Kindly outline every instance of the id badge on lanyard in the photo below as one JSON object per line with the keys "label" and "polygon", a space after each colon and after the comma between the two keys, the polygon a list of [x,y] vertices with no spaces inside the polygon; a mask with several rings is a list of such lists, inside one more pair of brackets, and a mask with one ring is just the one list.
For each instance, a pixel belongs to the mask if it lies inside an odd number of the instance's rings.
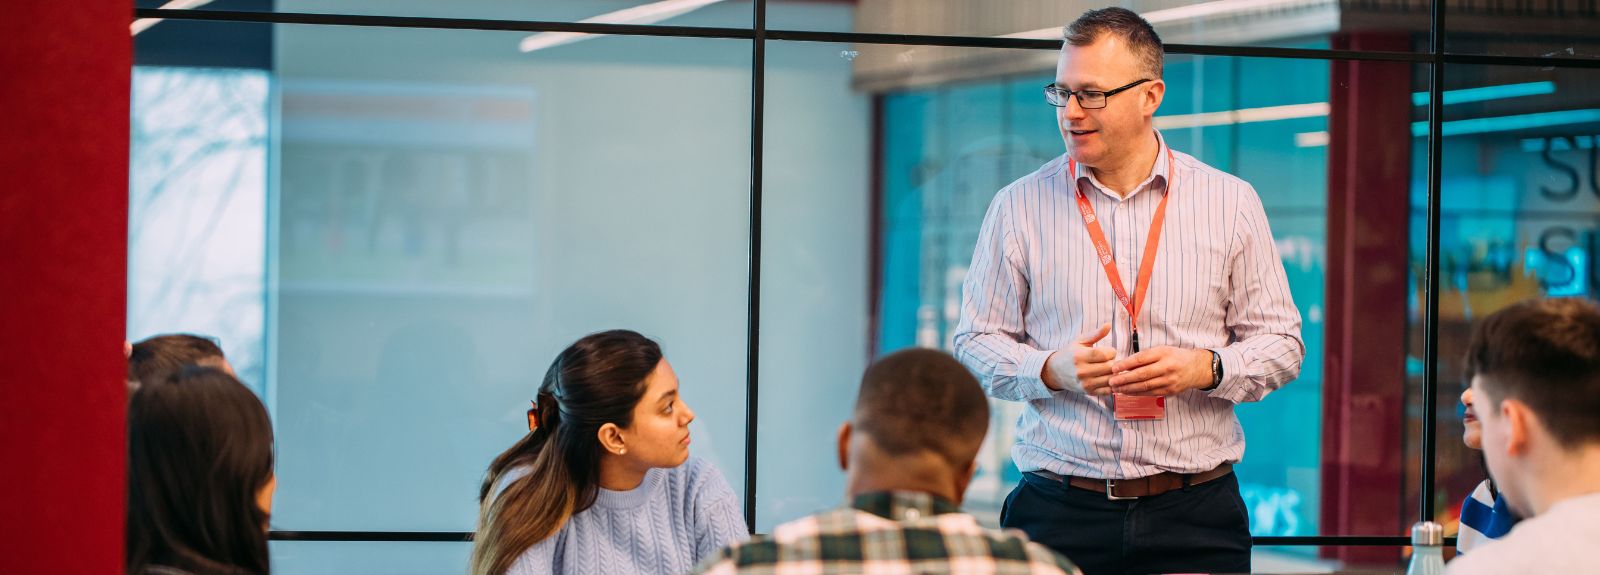
{"label": "id badge on lanyard", "polygon": [[[1138,325],[1138,316],[1147,292],[1162,229],[1167,202],[1175,187],[1172,176],[1174,161],[1169,148],[1168,161],[1167,188],[1153,216],[1133,296],[1129,297],[1116,266],[1115,259],[1091,204],[1083,192],[1076,184],[1076,161],[1069,160],[1069,173],[1073,179],[1079,209],[1108,280],[1120,304],[1129,315],[1132,354],[1140,352]],[[1119,421],[1163,420],[1165,416],[1165,396],[1136,396],[1113,394],[1112,405],[1115,419]]]}
{"label": "id badge on lanyard", "polygon": [[[1119,394],[1113,394],[1112,399],[1114,416],[1117,421],[1136,421],[1163,420],[1165,416],[1165,396],[1135,396]],[[1131,336],[1132,352],[1136,354],[1140,351],[1138,333],[1135,326]]]}

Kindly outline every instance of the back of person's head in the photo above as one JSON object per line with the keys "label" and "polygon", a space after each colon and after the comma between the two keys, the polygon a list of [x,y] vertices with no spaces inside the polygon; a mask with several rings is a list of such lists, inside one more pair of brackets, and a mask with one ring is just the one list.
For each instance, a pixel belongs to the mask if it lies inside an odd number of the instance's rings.
{"label": "back of person's head", "polygon": [[141,382],[160,380],[187,365],[203,365],[220,369],[232,375],[233,371],[226,361],[223,351],[212,339],[192,334],[165,334],[151,337],[133,344],[129,347],[127,379],[131,386],[137,387]]}
{"label": "back of person's head", "polygon": [[268,574],[267,534],[271,494],[274,483],[274,442],[269,415],[256,395],[227,372],[208,367],[187,365],[158,380],[147,380],[133,393],[128,406],[128,454],[126,544],[127,574],[138,574],[153,566],[171,567],[198,574]]}
{"label": "back of person's head", "polygon": [[1137,13],[1120,6],[1088,10],[1063,29],[1064,45],[1083,47],[1095,43],[1108,33],[1123,41],[1132,55],[1138,59],[1140,68],[1151,79],[1162,79],[1164,64],[1164,46],[1159,36],[1150,24]]}
{"label": "back of person's head", "polygon": [[[623,429],[632,425],[634,410],[646,393],[648,376],[664,361],[659,344],[633,331],[615,330],[588,335],[562,351],[550,366],[538,390],[535,411],[536,427],[491,463],[480,491],[480,519],[471,559],[471,572],[475,575],[500,575],[526,550],[559,530],[572,515],[588,508],[596,500],[603,449],[599,431],[609,423]],[[526,472],[500,485],[509,472],[521,469]]]}
{"label": "back of person's head", "polygon": [[964,481],[968,478],[988,427],[989,409],[986,397],[976,378],[953,357],[944,352],[931,349],[907,349],[890,354],[873,363],[864,374],[850,424],[850,436],[865,439],[872,456],[893,467],[894,460],[933,460],[945,465]]}
{"label": "back of person's head", "polygon": [[1466,360],[1467,374],[1473,390],[1473,410],[1481,426],[1481,444],[1490,474],[1513,511],[1526,518],[1537,515],[1564,496],[1552,484],[1576,482],[1600,486],[1600,478],[1579,463],[1600,453],[1600,343],[1600,307],[1579,299],[1549,299],[1523,302],[1491,314],[1475,327]]}
{"label": "back of person's head", "polygon": [[1491,314],[1476,326],[1469,348],[1466,375],[1484,391],[1484,396],[1475,397],[1475,403],[1484,406],[1479,411],[1499,409],[1505,400],[1515,400],[1527,406],[1556,441],[1568,448],[1600,441],[1600,369],[1600,307],[1586,300],[1563,298],[1525,301]]}

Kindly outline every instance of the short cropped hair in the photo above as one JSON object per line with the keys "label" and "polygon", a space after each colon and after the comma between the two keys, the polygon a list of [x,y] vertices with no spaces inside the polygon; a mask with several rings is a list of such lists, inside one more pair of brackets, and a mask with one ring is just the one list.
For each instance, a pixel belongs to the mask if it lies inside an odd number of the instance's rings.
{"label": "short cropped hair", "polygon": [[1497,409],[1502,399],[1513,398],[1525,403],[1540,419],[1559,443],[1569,448],[1600,440],[1600,365],[1600,307],[1581,299],[1564,298],[1525,301],[1491,314],[1475,326],[1466,360],[1466,373],[1469,383],[1475,376],[1488,394],[1491,408]]}
{"label": "short cropped hair", "polygon": [[1146,20],[1133,11],[1118,6],[1099,9],[1089,10],[1063,29],[1063,38],[1067,44],[1080,47],[1092,44],[1106,34],[1113,34],[1123,39],[1150,79],[1162,79],[1164,64],[1164,48],[1160,37]]}
{"label": "short cropped hair", "polygon": [[937,453],[954,466],[965,466],[973,460],[987,430],[989,415],[987,399],[976,378],[960,363],[946,352],[930,349],[907,349],[890,354],[873,363],[864,373],[853,416],[853,429],[870,437],[874,445],[890,456],[907,456],[925,452]]}
{"label": "short cropped hair", "polygon": [[223,351],[213,339],[191,334],[166,334],[151,337],[133,344],[128,359],[127,380],[132,383],[159,381],[189,365],[195,365],[206,359],[225,359]]}

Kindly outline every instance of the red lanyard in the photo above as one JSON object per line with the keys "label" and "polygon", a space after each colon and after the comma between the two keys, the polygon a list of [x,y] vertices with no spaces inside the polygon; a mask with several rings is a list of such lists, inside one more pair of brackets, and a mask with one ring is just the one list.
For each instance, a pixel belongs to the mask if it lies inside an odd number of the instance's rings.
{"label": "red lanyard", "polygon": [[1135,354],[1140,350],[1137,327],[1137,318],[1147,292],[1163,225],[1167,202],[1174,188],[1173,171],[1174,160],[1172,153],[1168,148],[1168,172],[1166,180],[1166,190],[1155,211],[1149,231],[1133,297],[1129,298],[1115,263],[1115,259],[1091,204],[1081,188],[1077,185],[1076,162],[1070,159],[1068,169],[1072,179],[1079,209],[1108,280],[1118,300],[1130,316],[1132,350]]}

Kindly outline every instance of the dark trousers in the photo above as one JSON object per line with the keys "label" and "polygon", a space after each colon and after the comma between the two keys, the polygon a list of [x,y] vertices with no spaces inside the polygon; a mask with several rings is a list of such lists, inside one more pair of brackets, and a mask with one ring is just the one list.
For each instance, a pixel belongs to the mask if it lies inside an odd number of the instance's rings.
{"label": "dark trousers", "polygon": [[1086,575],[1139,575],[1161,573],[1249,573],[1251,538],[1248,528],[1248,516],[1234,473],[1184,489],[1135,500],[1109,501],[1105,494],[1071,487],[1061,482],[1025,473],[1022,482],[1007,496],[1000,520],[1003,527],[1021,529],[1033,540],[1058,551],[1079,566]]}

